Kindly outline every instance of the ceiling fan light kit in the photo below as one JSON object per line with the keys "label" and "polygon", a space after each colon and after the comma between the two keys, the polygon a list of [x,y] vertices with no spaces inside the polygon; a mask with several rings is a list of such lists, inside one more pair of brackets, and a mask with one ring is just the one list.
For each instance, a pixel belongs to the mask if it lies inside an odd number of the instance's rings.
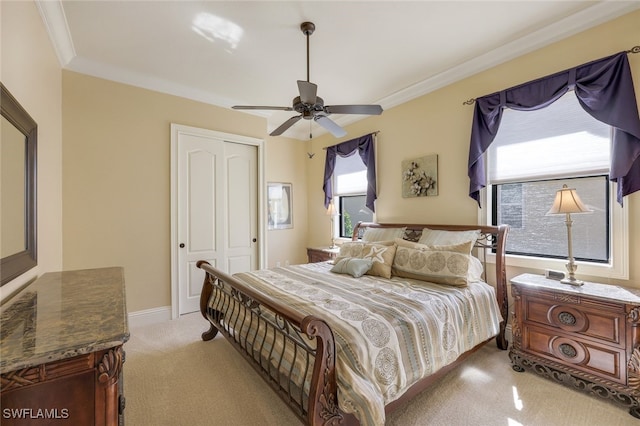
{"label": "ceiling fan light kit", "polygon": [[272,136],[279,136],[301,119],[312,120],[316,122],[332,134],[336,138],[342,137],[346,135],[346,131],[327,116],[334,114],[350,114],[373,115],[379,115],[384,111],[380,105],[324,105],[324,101],[321,97],[317,96],[317,85],[309,81],[309,38],[315,30],[315,25],[310,22],[303,22],[300,26],[301,31],[307,38],[307,81],[298,80],[297,82],[299,93],[293,100],[291,107],[238,105],[232,107],[233,109],[244,110],[270,110],[295,111],[300,114],[292,117],[286,121],[269,134]]}

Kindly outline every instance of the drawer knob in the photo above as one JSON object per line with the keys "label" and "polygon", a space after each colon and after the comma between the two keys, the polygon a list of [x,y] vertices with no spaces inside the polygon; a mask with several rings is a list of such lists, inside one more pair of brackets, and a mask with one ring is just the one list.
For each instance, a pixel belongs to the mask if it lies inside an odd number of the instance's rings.
{"label": "drawer knob", "polygon": [[575,348],[569,344],[565,343],[561,343],[558,348],[563,355],[568,358],[574,358],[577,356],[577,352]]}
{"label": "drawer knob", "polygon": [[572,314],[571,313],[566,311],[563,311],[558,314],[558,318],[560,322],[562,324],[571,326],[576,324],[576,317]]}

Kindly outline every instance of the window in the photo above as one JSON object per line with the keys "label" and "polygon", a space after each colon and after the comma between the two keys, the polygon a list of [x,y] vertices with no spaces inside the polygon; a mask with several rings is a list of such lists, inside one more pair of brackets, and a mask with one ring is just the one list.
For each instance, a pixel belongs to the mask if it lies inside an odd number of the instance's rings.
{"label": "window", "polygon": [[338,237],[351,238],[354,226],[360,221],[365,221],[369,222],[373,221],[373,213],[365,205],[366,201],[367,177],[367,169],[357,152],[347,157],[343,157],[337,156],[334,172],[334,204],[338,207],[339,221],[339,225],[336,230],[338,233]]}
{"label": "window", "polygon": [[488,206],[484,223],[511,225],[506,250],[510,258],[509,265],[564,270],[567,256],[567,232],[564,215],[545,215],[553,203],[556,192],[563,184],[576,189],[582,200],[594,212],[572,215],[572,238],[574,259],[589,266],[579,266],[578,273],[591,275],[621,278],[626,274],[625,243],[626,212],[615,203],[614,188],[608,179],[610,152],[611,127],[588,115],[578,103],[575,94],[570,91],[548,107],[533,111],[505,110],[496,138],[487,151],[487,186],[484,205]]}

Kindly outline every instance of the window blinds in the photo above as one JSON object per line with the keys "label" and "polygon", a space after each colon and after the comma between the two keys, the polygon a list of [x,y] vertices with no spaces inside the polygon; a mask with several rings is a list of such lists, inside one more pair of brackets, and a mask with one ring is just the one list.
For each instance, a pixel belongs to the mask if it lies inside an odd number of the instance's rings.
{"label": "window blinds", "polygon": [[522,181],[529,181],[568,176],[582,176],[609,173],[611,127],[591,117],[579,104],[573,91],[569,91],[548,107],[533,111],[520,111],[509,109],[504,111],[499,130],[494,141],[488,150],[488,180],[493,184]]}

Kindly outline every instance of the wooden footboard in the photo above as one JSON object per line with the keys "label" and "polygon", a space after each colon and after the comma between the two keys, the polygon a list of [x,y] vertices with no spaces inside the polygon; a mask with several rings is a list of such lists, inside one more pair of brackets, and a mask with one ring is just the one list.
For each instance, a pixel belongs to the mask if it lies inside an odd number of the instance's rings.
{"label": "wooden footboard", "polygon": [[303,316],[265,294],[259,293],[233,277],[218,270],[205,261],[198,261],[197,266],[206,272],[200,300],[201,313],[210,324],[210,329],[202,334],[203,340],[211,340],[220,331],[291,407],[304,423],[311,425],[357,424],[354,417],[341,412],[337,403],[337,389],[335,373],[335,344],[332,331],[325,321],[311,315]]}
{"label": "wooden footboard", "polygon": [[[312,315],[305,316],[266,294],[260,292],[241,281],[213,267],[205,261],[198,261],[197,266],[206,272],[200,299],[200,309],[203,316],[211,324],[209,330],[202,334],[203,341],[213,339],[219,331],[250,363],[275,390],[306,425],[355,425],[359,422],[353,415],[344,413],[338,408],[335,366],[336,349],[332,330],[325,321]],[[358,223],[352,237],[355,241],[366,227],[407,227],[405,239],[416,241],[424,227],[456,231],[479,229],[481,233],[476,246],[482,254],[490,250],[495,256],[496,297],[503,319],[496,341],[499,348],[507,349],[508,343],[505,337],[505,327],[508,316],[507,286],[504,253],[508,227],[386,224]],[[387,414],[402,404],[456,366],[481,345],[479,345],[442,370],[412,386],[406,394],[386,407]]]}

